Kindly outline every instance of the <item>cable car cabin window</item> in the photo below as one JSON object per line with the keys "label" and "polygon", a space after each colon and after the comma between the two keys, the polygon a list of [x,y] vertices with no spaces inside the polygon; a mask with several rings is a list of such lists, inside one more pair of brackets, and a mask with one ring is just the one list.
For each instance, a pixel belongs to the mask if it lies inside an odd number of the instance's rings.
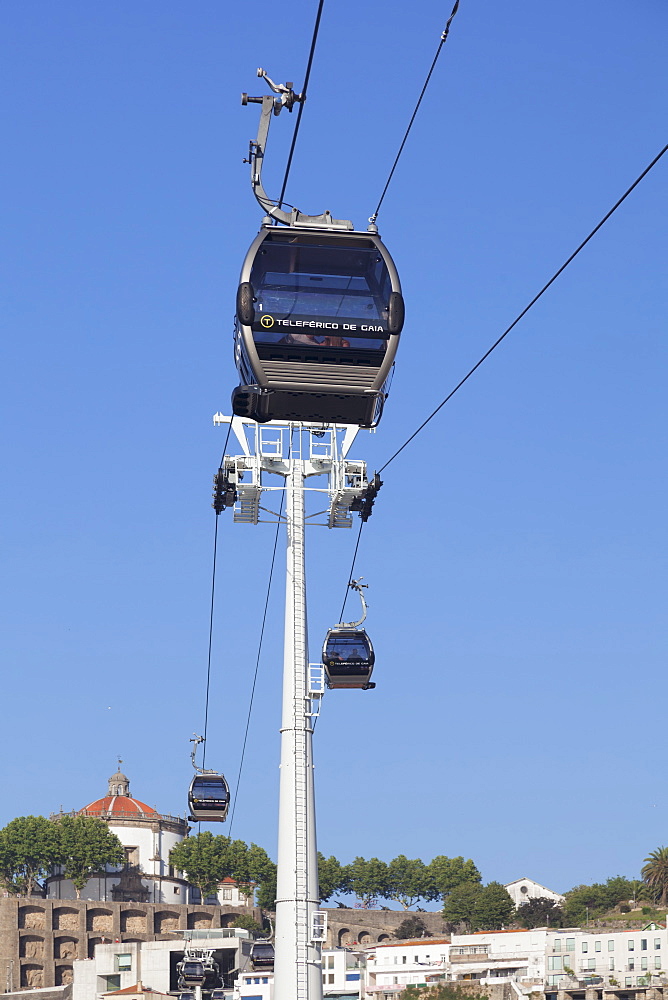
{"label": "cable car cabin window", "polygon": [[367,350],[384,351],[387,339],[388,306],[392,289],[390,276],[385,261],[376,247],[348,246],[340,239],[333,245],[305,242],[303,238],[289,242],[264,241],[257,255],[250,276],[255,298],[254,340],[258,343],[333,348],[349,347]]}
{"label": "cable car cabin window", "polygon": [[221,781],[207,781],[200,779],[195,782],[193,790],[193,798],[197,800],[199,805],[205,808],[208,804],[207,799],[213,804],[227,801],[228,795],[227,789]]}
{"label": "cable car cabin window", "polygon": [[370,643],[365,633],[333,635],[328,638],[324,655],[324,660],[330,674],[368,673],[372,664]]}

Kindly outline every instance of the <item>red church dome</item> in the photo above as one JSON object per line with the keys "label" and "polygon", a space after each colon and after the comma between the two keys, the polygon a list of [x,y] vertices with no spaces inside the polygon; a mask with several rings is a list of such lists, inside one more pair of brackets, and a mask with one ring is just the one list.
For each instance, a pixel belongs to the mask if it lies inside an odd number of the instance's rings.
{"label": "red church dome", "polygon": [[125,795],[104,796],[83,808],[80,813],[87,815],[119,815],[153,816],[157,815],[156,810],[141,801]]}
{"label": "red church dome", "polygon": [[[118,771],[108,779],[108,794],[91,803],[79,811],[79,814],[103,816],[107,818],[115,816],[119,818],[138,817],[144,816],[150,817],[159,815],[155,809],[140,801],[130,796],[129,779],[120,770],[120,765]],[[119,765],[123,762],[119,758]]]}

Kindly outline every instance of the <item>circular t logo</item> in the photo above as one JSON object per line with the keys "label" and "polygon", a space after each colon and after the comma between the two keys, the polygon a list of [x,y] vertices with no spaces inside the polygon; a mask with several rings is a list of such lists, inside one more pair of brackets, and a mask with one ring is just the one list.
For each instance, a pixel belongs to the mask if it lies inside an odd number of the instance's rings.
{"label": "circular t logo", "polygon": [[274,318],[270,315],[266,314],[261,317],[261,326],[266,329],[271,329],[274,324]]}

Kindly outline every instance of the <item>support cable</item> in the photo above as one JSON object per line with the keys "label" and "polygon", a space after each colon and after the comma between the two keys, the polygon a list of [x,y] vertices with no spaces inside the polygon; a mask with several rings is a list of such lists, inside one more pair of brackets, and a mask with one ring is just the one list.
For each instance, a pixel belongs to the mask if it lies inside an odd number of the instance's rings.
{"label": "support cable", "polygon": [[[215,516],[215,525],[213,551],[211,592],[209,624],[208,649],[205,700],[202,767],[205,768],[206,752],[206,741],[208,725],[212,648],[213,625],[215,597],[215,586],[217,555],[218,523],[219,512]],[[231,422],[228,429],[219,466],[219,471],[223,466],[224,457],[231,430]]]}
{"label": "support cable", "polygon": [[378,471],[382,472],[414,439],[476,371],[557,279],[593,237],[602,227],[668,150],[667,144],[642,172],[575,250],[559,268],[492,345],[443,400],[381,467]]}
{"label": "support cable", "polygon": [[284,177],[277,207],[282,207],[288,179],[291,167],[302,116],[316,46],[324,0],[319,0],[319,2],[308,59],[303,88],[299,105]]}
{"label": "support cable", "polygon": [[361,520],[358,534],[348,579],[346,586],[346,591],[340,614],[339,621],[344,622],[344,613],[348,595],[349,593],[349,586],[352,580],[357,556],[361,538],[362,530],[366,522]]}
{"label": "support cable", "polygon": [[449,34],[451,24],[459,8],[459,0],[456,0],[441,36],[440,41],[415,107],[396,156],[375,211],[368,221],[375,223],[385,196],[390,184],[422,101],[427,89],[441,52]]}
{"label": "support cable", "polygon": [[281,503],[279,509],[279,518],[277,522],[264,607],[251,692],[239,767],[232,808],[228,835],[231,839],[232,829],[241,779],[254,700],[259,667],[263,644],[267,615],[276,557],[279,534],[282,523],[282,515],[285,497],[285,491],[281,498]]}
{"label": "support cable", "polygon": [[211,592],[209,625],[208,650],[206,684],[205,707],[203,737],[203,745],[202,768],[205,768],[206,750],[206,741],[208,724],[212,647],[215,591],[215,586],[217,555],[218,523],[219,514],[215,514],[215,521],[214,539],[213,550]]}

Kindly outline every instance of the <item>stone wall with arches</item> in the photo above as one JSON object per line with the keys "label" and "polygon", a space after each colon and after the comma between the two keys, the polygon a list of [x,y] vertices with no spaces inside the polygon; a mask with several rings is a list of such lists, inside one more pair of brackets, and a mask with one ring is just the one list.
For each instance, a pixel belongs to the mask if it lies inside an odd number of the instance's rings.
{"label": "stone wall with arches", "polygon": [[441,913],[426,912],[382,910],[372,910],[348,908],[327,908],[328,926],[327,948],[342,947],[369,947],[379,943],[395,940],[394,931],[407,917],[418,915],[423,920],[429,932],[434,936],[440,936],[446,931]]}
{"label": "stone wall with arches", "polygon": [[[174,931],[226,927],[231,925],[240,914],[240,906],[137,903],[81,900],[54,900],[37,897],[8,897],[0,899],[0,982],[9,989],[44,988],[68,985],[72,979],[72,964],[76,959],[93,958],[96,945],[115,942],[124,943],[164,940],[174,941]],[[244,907],[242,912],[262,923],[262,913],[258,908]]]}

